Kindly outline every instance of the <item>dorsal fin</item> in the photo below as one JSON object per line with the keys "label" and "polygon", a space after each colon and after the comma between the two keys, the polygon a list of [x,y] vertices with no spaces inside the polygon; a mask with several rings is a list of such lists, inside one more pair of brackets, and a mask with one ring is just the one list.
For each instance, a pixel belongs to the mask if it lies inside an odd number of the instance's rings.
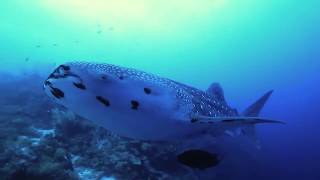
{"label": "dorsal fin", "polygon": [[224,92],[222,88],[219,83],[212,83],[209,88],[208,88],[206,92],[211,95],[212,95],[218,99],[219,100],[225,102]]}
{"label": "dorsal fin", "polygon": [[255,117],[259,116],[261,110],[273,92],[273,90],[269,91],[260,98],[245,110],[242,114],[244,116],[251,117]]}

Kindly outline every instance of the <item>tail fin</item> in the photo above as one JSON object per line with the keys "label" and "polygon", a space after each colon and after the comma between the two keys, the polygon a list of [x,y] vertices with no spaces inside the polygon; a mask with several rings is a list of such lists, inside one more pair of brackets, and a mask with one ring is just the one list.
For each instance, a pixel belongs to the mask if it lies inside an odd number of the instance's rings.
{"label": "tail fin", "polygon": [[[262,109],[266,103],[268,99],[269,99],[273,92],[273,90],[270,90],[261,97],[255,102],[246,109],[242,114],[245,117],[258,117]],[[250,138],[255,144],[258,150],[259,148],[260,150],[260,144],[258,139],[256,136],[256,130],[255,125],[247,125],[242,128],[242,129],[246,136]]]}
{"label": "tail fin", "polygon": [[260,98],[254,103],[245,110],[242,114],[242,116],[249,117],[258,117],[260,113],[260,112],[269,98],[273,92],[273,90],[269,91]]}

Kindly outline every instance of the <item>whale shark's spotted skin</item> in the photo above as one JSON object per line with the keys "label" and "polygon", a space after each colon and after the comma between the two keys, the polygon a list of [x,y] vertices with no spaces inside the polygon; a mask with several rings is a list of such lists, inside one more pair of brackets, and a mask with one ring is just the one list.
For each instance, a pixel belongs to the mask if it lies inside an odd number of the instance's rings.
{"label": "whale shark's spotted skin", "polygon": [[169,79],[163,78],[141,71],[133,69],[121,67],[115,65],[107,64],[96,64],[84,62],[74,62],[69,64],[72,66],[76,66],[80,67],[84,69],[89,69],[112,74],[116,75],[120,79],[126,79],[137,80],[146,82],[156,84],[165,88],[171,89],[176,92],[176,97],[180,102],[182,104],[191,104],[192,108],[189,114],[197,114],[201,115],[214,117],[225,116],[236,116],[237,114],[235,110],[231,108],[223,101],[219,101],[217,97],[213,94],[209,94],[203,91],[197,89],[175,81]]}
{"label": "whale shark's spotted skin", "polygon": [[[213,84],[206,92],[172,80],[137,70],[108,64],[102,64],[82,62],[71,62],[59,66],[48,78],[44,84],[44,88],[47,94],[52,97],[59,103],[88,119],[93,121],[109,130],[126,137],[147,140],[156,140],[165,141],[184,138],[188,138],[204,132],[215,134],[227,124],[241,126],[241,124],[252,124],[275,121],[253,117],[239,117],[237,111],[228,106],[224,99],[222,90],[219,85]],[[245,116],[256,116],[272,92],[268,92],[264,97],[246,111]]]}

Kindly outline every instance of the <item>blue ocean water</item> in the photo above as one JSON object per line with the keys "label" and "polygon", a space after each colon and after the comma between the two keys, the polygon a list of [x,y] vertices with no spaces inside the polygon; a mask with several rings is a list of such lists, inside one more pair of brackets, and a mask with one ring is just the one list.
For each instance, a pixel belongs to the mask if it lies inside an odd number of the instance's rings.
{"label": "blue ocean water", "polygon": [[[33,0],[27,1],[3,0],[0,9],[0,62],[1,86],[2,124],[16,116],[23,119],[31,110],[32,104],[42,104],[38,100],[43,98],[45,110],[52,110],[56,106],[49,103],[41,96],[42,82],[55,66],[65,62],[78,60],[93,62],[104,62],[139,69],[178,81],[205,90],[213,82],[219,82],[224,89],[226,98],[230,105],[242,111],[269,89],[273,89],[274,93],[262,112],[262,116],[283,120],[287,125],[258,125],[257,131],[261,144],[260,156],[262,176],[268,179],[320,179],[320,135],[318,129],[319,125],[320,83],[320,17],[318,12],[320,5],[319,1],[264,0],[260,1],[246,0],[241,1],[229,0],[205,0],[201,1],[191,0],[186,1],[178,0],[171,1],[143,0],[134,1],[124,0],[117,1],[111,0],[72,0],[68,1],[56,0]],[[9,162],[1,159],[1,176],[9,169],[5,164],[15,160],[9,158]],[[46,129],[52,127],[39,120],[36,126]],[[12,148],[11,143],[2,147],[1,152]],[[26,108],[20,100],[25,99],[29,103]],[[8,109],[13,103],[16,111]],[[3,133],[2,140],[10,135]],[[40,113],[39,117],[43,118],[48,117]],[[37,116],[38,110],[31,115]],[[20,132],[16,132],[18,137]]]}

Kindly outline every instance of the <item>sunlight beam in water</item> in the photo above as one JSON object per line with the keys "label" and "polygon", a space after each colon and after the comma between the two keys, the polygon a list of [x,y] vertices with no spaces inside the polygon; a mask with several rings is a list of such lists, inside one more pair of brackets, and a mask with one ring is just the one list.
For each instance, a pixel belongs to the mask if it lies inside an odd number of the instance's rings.
{"label": "sunlight beam in water", "polygon": [[119,28],[118,30],[125,31],[132,31],[131,27],[138,27],[145,30],[152,31],[162,31],[160,32],[171,30],[180,26],[195,18],[204,17],[210,13],[220,11],[227,7],[227,0],[205,0],[200,2],[195,0],[179,0],[167,2],[166,1],[146,0],[131,1],[129,0],[71,0],[67,1],[57,0],[49,0],[45,1],[41,1],[42,6],[47,9],[66,18],[79,23],[109,23],[111,22]]}

